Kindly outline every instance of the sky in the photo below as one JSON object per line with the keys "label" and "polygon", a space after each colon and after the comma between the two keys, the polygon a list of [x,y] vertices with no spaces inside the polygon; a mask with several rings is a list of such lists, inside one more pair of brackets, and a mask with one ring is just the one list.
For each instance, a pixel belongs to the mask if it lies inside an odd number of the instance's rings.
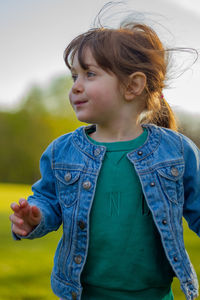
{"label": "sky", "polygon": [[[63,60],[63,52],[68,43],[77,35],[89,29],[95,17],[104,4],[109,1],[106,0],[7,0],[0,0],[0,96],[0,108],[10,108],[14,107],[33,85],[38,84],[42,86],[46,85],[53,78],[60,75],[69,74]],[[195,48],[200,51],[200,37],[198,30],[200,27],[200,0],[122,0],[129,9],[135,11],[144,13],[145,21],[154,27],[163,42],[169,47],[186,47]],[[163,91],[165,97],[173,108],[196,113],[200,113],[200,95],[199,91],[200,77],[200,59],[191,67],[194,56],[191,54],[178,52],[174,54],[173,61],[171,68],[169,87]],[[121,18],[123,14],[123,10],[125,6],[121,5],[120,11],[117,15],[117,20]],[[108,26],[111,19],[108,15],[107,20]],[[186,69],[189,69],[180,76],[179,75]]]}

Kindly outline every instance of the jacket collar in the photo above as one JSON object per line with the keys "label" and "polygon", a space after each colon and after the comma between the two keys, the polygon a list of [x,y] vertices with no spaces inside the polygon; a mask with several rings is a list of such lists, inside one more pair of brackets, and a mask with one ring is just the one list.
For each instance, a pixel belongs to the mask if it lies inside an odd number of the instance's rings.
{"label": "jacket collar", "polygon": [[[87,155],[96,160],[102,160],[106,151],[106,147],[105,146],[97,145],[93,144],[87,137],[86,132],[91,132],[95,131],[96,127],[95,125],[90,125],[88,126],[84,126],[80,127],[74,131],[72,136],[74,144],[83,152]],[[142,127],[146,128],[148,132],[148,136],[146,142],[139,148],[129,153],[128,156],[131,160],[136,162],[142,160],[153,153],[154,152],[160,144],[161,132],[158,126],[151,124],[143,124]]]}
{"label": "jacket collar", "polygon": [[84,153],[90,157],[95,160],[102,160],[106,151],[106,147],[105,146],[97,145],[93,144],[88,138],[86,134],[86,132],[92,132],[96,130],[96,126],[94,125],[90,125],[88,126],[84,126],[80,127],[73,132],[72,138],[75,145]]}
{"label": "jacket collar", "polygon": [[128,156],[132,161],[137,162],[138,162],[151,155],[157,149],[160,144],[161,134],[160,128],[158,126],[151,124],[143,124],[142,127],[147,129],[148,133],[148,135],[146,141],[142,146],[135,150],[129,153]]}

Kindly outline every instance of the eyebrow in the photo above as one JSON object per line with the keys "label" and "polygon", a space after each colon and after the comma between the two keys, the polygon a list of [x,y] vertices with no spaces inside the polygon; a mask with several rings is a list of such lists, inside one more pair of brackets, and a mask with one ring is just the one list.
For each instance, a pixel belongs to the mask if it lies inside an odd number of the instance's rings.
{"label": "eyebrow", "polygon": [[[85,64],[87,70],[88,69],[91,67],[99,68],[99,66],[98,65],[90,64]],[[72,66],[71,68],[71,72],[75,72],[76,70],[76,68]]]}
{"label": "eyebrow", "polygon": [[86,64],[86,65],[88,68],[91,67],[99,68],[99,66],[94,64]]}

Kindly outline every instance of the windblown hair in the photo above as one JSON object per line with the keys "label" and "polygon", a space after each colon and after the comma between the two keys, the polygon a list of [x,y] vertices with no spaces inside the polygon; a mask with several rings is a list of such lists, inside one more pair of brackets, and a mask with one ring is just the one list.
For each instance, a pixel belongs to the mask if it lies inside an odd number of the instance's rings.
{"label": "windblown hair", "polygon": [[83,69],[87,69],[87,66],[84,61],[84,51],[89,48],[94,58],[99,66],[106,71],[114,73],[122,84],[126,85],[128,82],[128,76],[137,71],[142,72],[146,75],[147,81],[145,89],[146,100],[143,113],[142,111],[140,122],[143,123],[152,123],[159,126],[177,130],[176,120],[172,110],[163,96],[162,91],[165,86],[165,80],[168,62],[168,53],[164,48],[160,40],[154,30],[149,26],[142,24],[128,23],[117,29],[103,28],[94,28],[80,35],[73,39],[64,52],[64,61],[70,70],[75,53],[77,53],[79,62]]}

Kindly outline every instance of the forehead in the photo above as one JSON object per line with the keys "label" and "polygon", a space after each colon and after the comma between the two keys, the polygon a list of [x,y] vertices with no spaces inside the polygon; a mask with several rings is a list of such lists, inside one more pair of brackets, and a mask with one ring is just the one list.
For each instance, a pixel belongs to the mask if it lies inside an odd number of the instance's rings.
{"label": "forehead", "polygon": [[[78,65],[83,67],[82,62],[84,63],[84,67],[90,66],[91,65],[98,66],[98,65],[94,57],[90,48],[88,47],[84,48],[80,54],[78,49],[73,56],[72,63],[72,67],[76,67],[74,66]],[[80,59],[80,55],[81,53],[81,58]]]}

